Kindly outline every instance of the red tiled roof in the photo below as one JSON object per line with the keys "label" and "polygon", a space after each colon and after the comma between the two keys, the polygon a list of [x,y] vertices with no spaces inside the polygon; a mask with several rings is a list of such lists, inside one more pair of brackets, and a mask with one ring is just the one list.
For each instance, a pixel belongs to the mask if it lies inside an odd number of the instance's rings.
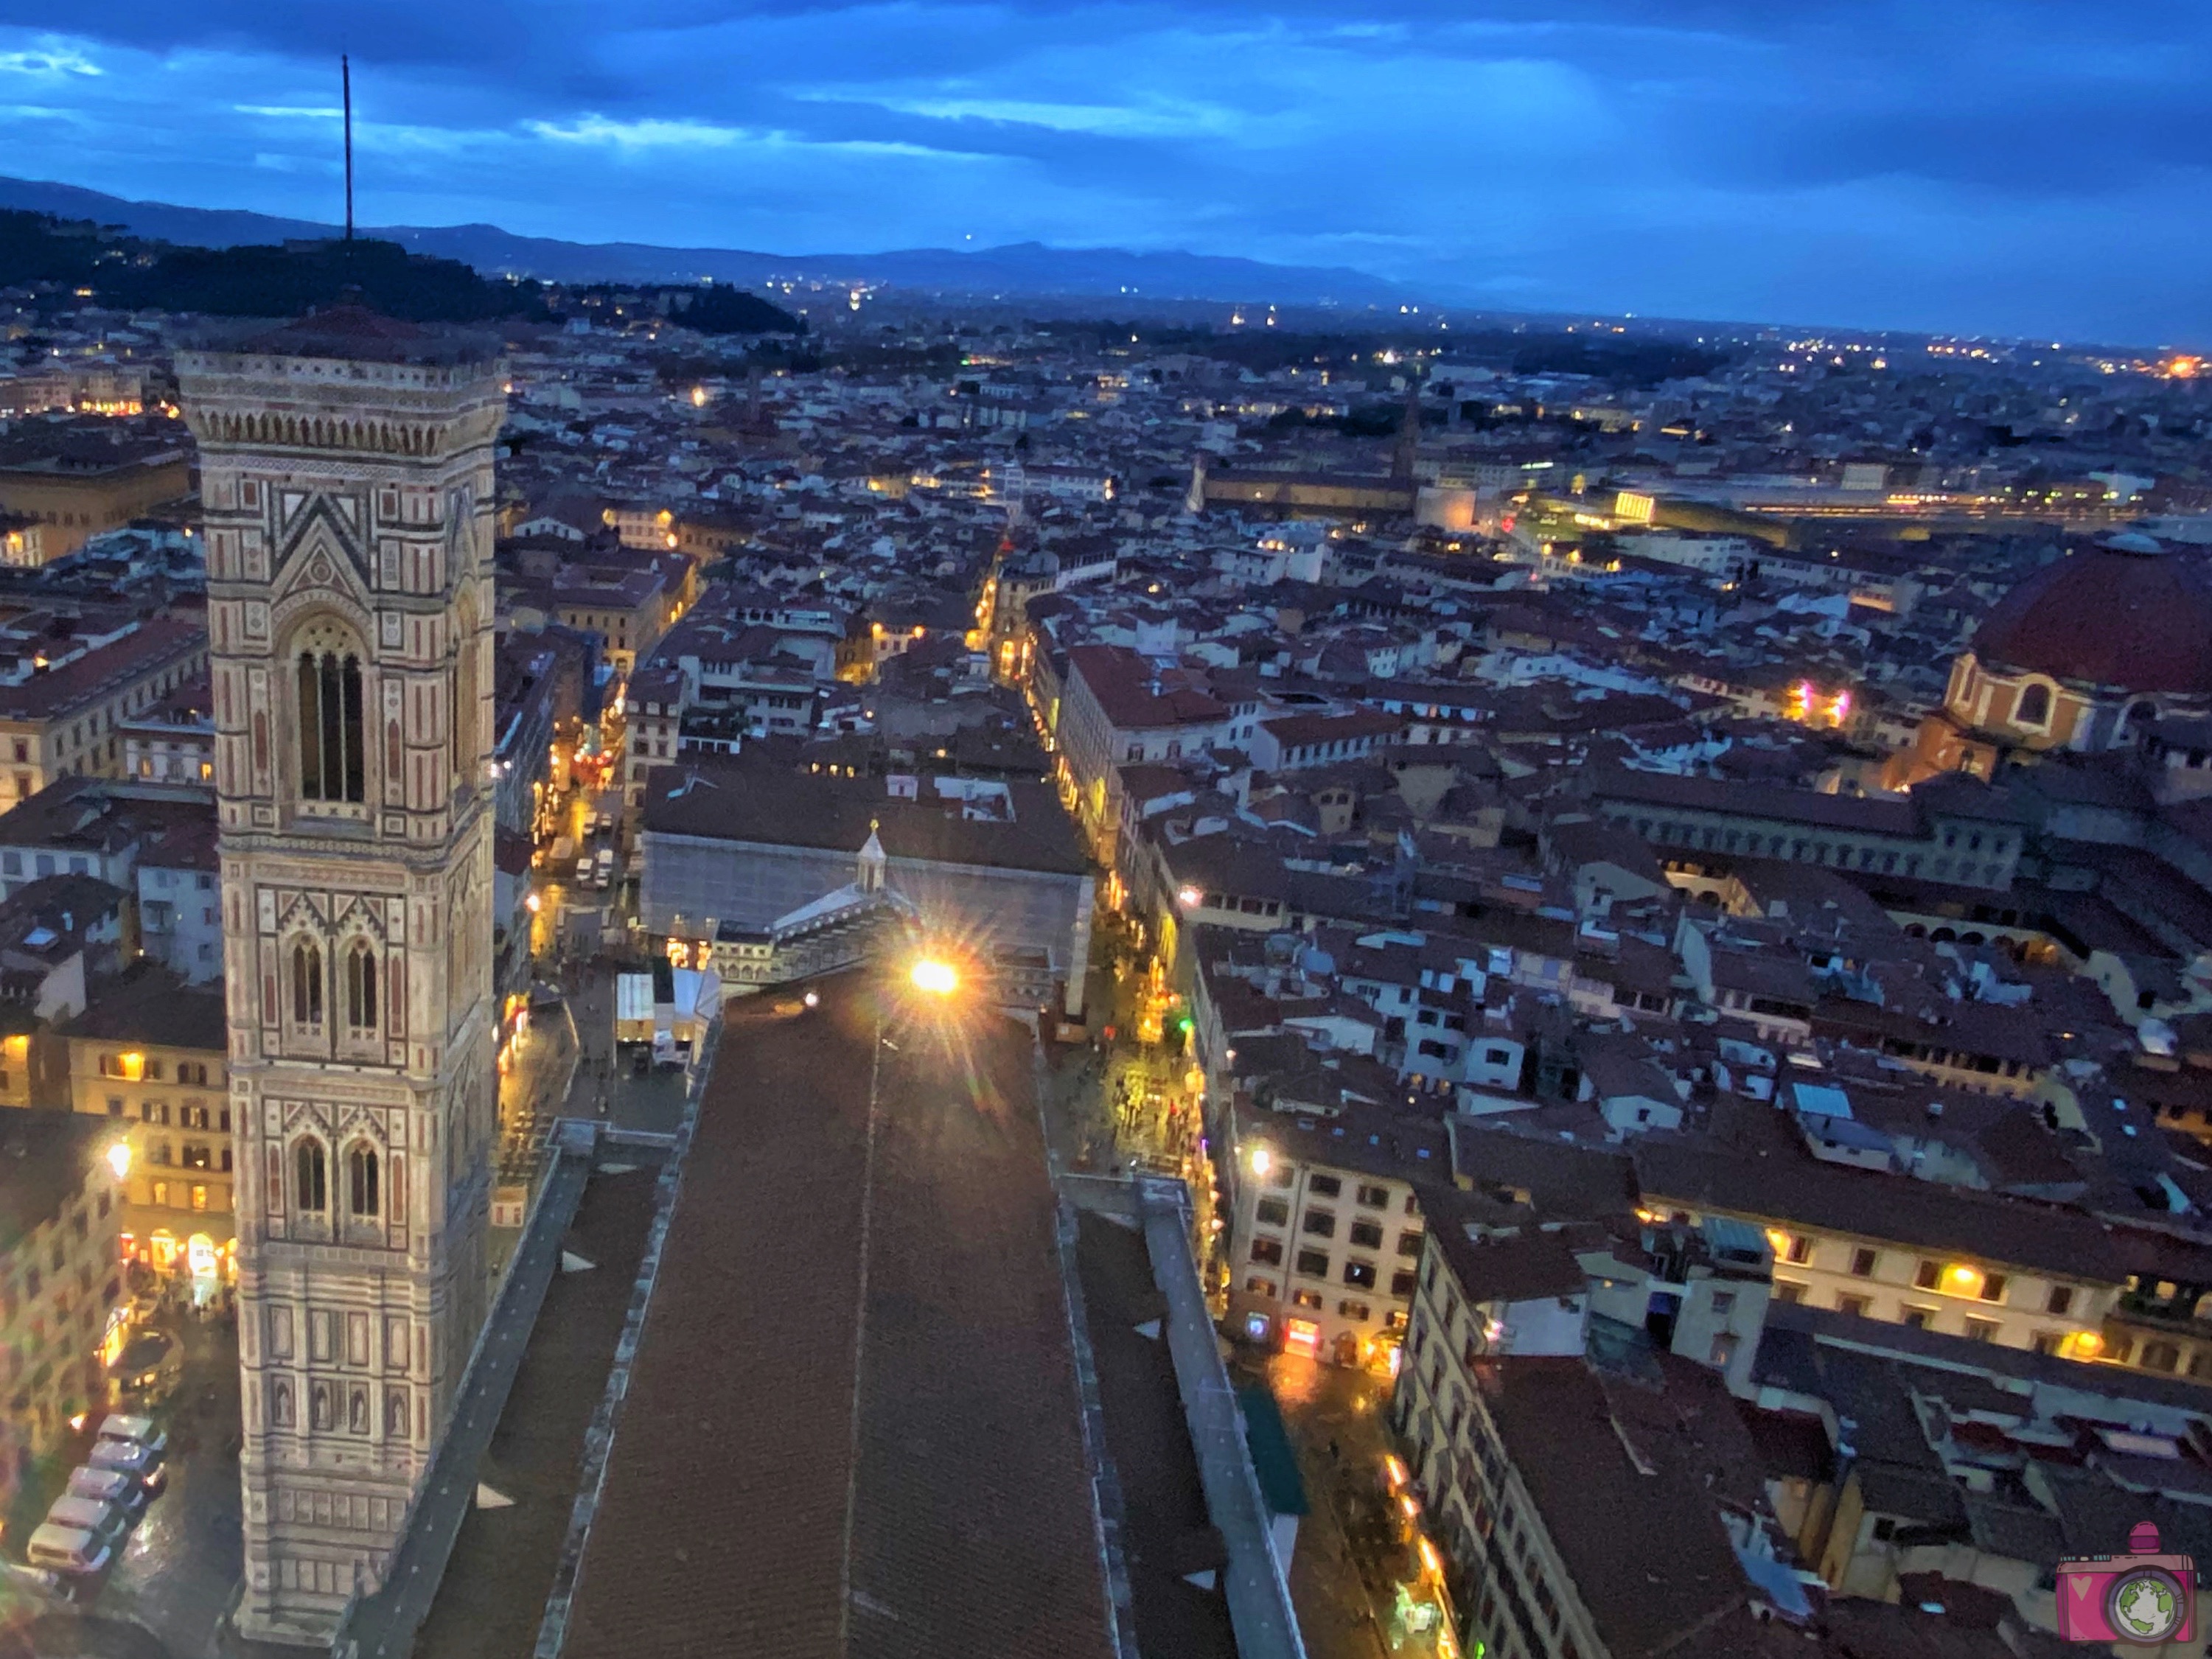
{"label": "red tiled roof", "polygon": [[1324,742],[1370,736],[1380,737],[1396,732],[1402,723],[1400,717],[1377,710],[1361,708],[1342,713],[1307,714],[1285,716],[1261,722],[1262,728],[1270,733],[1280,745],[1289,746],[1310,742]]}
{"label": "red tiled roof", "polygon": [[[779,1020],[765,1008],[735,1012],[692,1148],[579,1583],[567,1645],[574,1659],[672,1659],[726,1655],[959,1656],[1004,1653],[1107,1659],[1107,1614],[1048,1185],[1033,1105],[1026,1034],[983,1014],[953,1051],[928,1029],[902,1029],[878,1054],[876,1005],[850,980],[806,1017]],[[868,1146],[872,1060],[878,1060],[875,1147]]]}
{"label": "red tiled roof", "polygon": [[204,652],[207,636],[204,619],[157,618],[51,672],[35,675],[18,684],[0,687],[0,719],[33,720],[69,716],[136,681],[159,664],[190,654],[195,647]]}
{"label": "red tiled roof", "polygon": [[429,328],[380,313],[358,303],[341,302],[314,310],[248,340],[239,349],[250,354],[392,363],[445,365],[488,361],[497,355],[498,341],[458,330]]}
{"label": "red tiled roof", "polygon": [[2136,550],[2132,544],[2146,538],[2130,537],[2074,552],[2034,573],[1994,607],[1974,638],[1975,654],[1995,665],[2136,692],[2212,695],[2212,562],[2196,552]]}
{"label": "red tiled roof", "polygon": [[1080,678],[1115,729],[1122,732],[1218,721],[1228,715],[1227,707],[1204,690],[1180,683],[1182,677],[1176,670],[1162,675],[1138,653],[1114,646],[1081,646],[1069,651],[1071,671]]}

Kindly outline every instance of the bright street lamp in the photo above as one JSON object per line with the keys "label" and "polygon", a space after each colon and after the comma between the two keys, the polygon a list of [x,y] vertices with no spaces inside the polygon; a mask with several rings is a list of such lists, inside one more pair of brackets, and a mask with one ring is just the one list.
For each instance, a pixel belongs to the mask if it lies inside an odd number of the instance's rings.
{"label": "bright street lamp", "polygon": [[918,989],[937,995],[950,995],[958,988],[958,975],[951,964],[936,959],[924,958],[915,963],[912,971],[912,981]]}
{"label": "bright street lamp", "polygon": [[131,1148],[127,1141],[118,1139],[107,1148],[105,1156],[115,1178],[119,1181],[127,1177],[132,1161]]}

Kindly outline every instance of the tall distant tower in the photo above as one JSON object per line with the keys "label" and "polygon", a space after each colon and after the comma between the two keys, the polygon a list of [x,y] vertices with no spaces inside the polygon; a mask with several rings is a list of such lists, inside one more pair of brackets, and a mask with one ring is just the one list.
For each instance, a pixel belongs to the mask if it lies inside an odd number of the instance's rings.
{"label": "tall distant tower", "polygon": [[240,1626],[260,1639],[326,1643],[349,1595],[376,1583],[440,1436],[485,1311],[487,1204],[497,1107],[492,982],[492,808],[486,779],[491,708],[493,446],[505,409],[496,348],[338,305],[228,352],[179,354],[181,401],[199,444],[206,527],[230,1061],[236,1147],[246,1579]]}
{"label": "tall distant tower", "polygon": [[1419,454],[1422,423],[1419,395],[1420,379],[1418,367],[1410,368],[1406,399],[1393,450],[1391,477],[1395,481],[1405,483],[1413,480]]}

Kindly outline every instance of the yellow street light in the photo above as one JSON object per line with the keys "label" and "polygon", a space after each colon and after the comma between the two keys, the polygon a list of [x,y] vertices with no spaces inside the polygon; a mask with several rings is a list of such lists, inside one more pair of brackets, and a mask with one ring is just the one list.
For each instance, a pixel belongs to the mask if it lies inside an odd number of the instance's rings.
{"label": "yellow street light", "polygon": [[1265,1176],[1272,1165],[1272,1155],[1265,1146],[1254,1149],[1250,1155],[1250,1164],[1255,1176]]}
{"label": "yellow street light", "polygon": [[913,982],[918,989],[937,995],[950,995],[958,988],[958,975],[951,964],[935,959],[925,958],[915,963],[911,975]]}
{"label": "yellow street light", "polygon": [[115,1178],[119,1181],[126,1178],[131,1167],[132,1155],[131,1146],[125,1140],[116,1140],[107,1148],[105,1156]]}

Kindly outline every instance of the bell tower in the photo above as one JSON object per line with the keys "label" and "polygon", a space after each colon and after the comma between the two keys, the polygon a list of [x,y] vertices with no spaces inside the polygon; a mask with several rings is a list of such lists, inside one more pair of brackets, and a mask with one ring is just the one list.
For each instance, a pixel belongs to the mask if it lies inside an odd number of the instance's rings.
{"label": "bell tower", "polygon": [[495,344],[337,305],[229,350],[180,353],[177,365],[185,416],[198,441],[204,512],[237,1208],[246,1586],[237,1622],[250,1638],[325,1644],[349,1596],[375,1586],[447,1420],[486,1310],[486,1221],[496,1115],[492,946],[491,675],[493,451],[505,404]]}

